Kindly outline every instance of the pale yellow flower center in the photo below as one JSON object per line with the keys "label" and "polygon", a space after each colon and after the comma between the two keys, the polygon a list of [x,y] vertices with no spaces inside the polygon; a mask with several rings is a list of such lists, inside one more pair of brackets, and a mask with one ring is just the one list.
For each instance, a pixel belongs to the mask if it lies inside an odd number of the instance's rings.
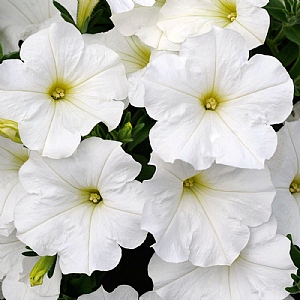
{"label": "pale yellow flower center", "polygon": [[90,193],[90,195],[89,200],[95,204],[98,204],[101,200],[102,202],[102,198],[98,192],[94,192]]}
{"label": "pale yellow flower center", "polygon": [[226,17],[232,22],[236,19],[237,15],[237,13],[236,12],[232,12]]}
{"label": "pale yellow flower center", "polygon": [[189,178],[183,181],[183,186],[186,187],[192,187],[194,183],[194,180],[192,176],[191,178]]}
{"label": "pale yellow flower center", "polygon": [[52,93],[51,97],[55,100],[58,100],[64,98],[65,94],[65,90],[61,88],[57,87],[57,89],[56,87]]}
{"label": "pale yellow flower center", "polygon": [[211,97],[205,100],[205,104],[204,105],[206,110],[213,110],[213,112],[216,108],[218,104],[217,100],[215,98]]}
{"label": "pale yellow flower center", "polygon": [[300,191],[300,183],[295,181],[294,181],[290,184],[289,191],[292,193],[299,193]]}

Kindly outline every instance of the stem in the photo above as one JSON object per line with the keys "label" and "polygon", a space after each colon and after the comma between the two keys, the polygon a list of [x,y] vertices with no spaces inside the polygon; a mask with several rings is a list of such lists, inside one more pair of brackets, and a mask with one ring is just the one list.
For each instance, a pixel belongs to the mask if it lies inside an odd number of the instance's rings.
{"label": "stem", "polygon": [[266,39],[266,43],[270,49],[273,55],[276,57],[278,56],[279,52],[277,48],[277,46],[272,39],[268,38]]}
{"label": "stem", "polygon": [[279,43],[285,36],[283,29],[283,25],[277,36],[273,39],[273,43],[277,46]]}

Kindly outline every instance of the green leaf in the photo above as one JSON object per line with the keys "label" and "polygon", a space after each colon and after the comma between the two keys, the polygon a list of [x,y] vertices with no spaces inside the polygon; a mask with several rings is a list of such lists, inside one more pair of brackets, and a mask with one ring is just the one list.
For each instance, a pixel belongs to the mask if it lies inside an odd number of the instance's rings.
{"label": "green leaf", "polygon": [[88,23],[87,33],[95,33],[104,32],[108,31],[114,27],[114,26],[110,18],[111,17],[111,13],[110,8],[106,1],[102,0],[100,0],[96,5],[93,10],[90,16],[90,19]]}
{"label": "green leaf", "polygon": [[300,290],[299,289],[295,284],[294,286],[290,287],[286,287],[285,290],[291,294],[298,294]]}
{"label": "green leaf", "polygon": [[300,277],[295,274],[291,274],[291,278],[293,279],[296,284],[298,284],[300,280]]}
{"label": "green leaf", "polygon": [[287,236],[290,240],[291,241],[290,254],[292,260],[295,266],[299,269],[300,267],[300,252],[299,248],[295,245],[293,244],[291,235],[289,233]]}
{"label": "green leaf", "polygon": [[22,254],[23,256],[32,257],[38,256],[38,254],[33,251],[28,251],[26,252],[22,252]]}
{"label": "green leaf", "polygon": [[[287,15],[288,12],[287,12],[285,7],[283,3],[279,0],[270,0],[266,6],[264,7],[267,11],[273,18],[282,22],[288,22]],[[271,23],[273,23],[273,19],[271,17]]]}
{"label": "green leaf", "polygon": [[8,54],[3,55],[1,59],[0,57],[0,63],[2,63],[2,61],[9,59],[20,59],[20,52],[18,51],[14,52],[12,52]]}
{"label": "green leaf", "polygon": [[48,278],[51,278],[53,276],[56,264],[57,259],[57,255],[56,254],[54,261],[53,259],[52,263],[49,268],[47,274]]}
{"label": "green leaf", "polygon": [[72,17],[66,8],[56,1],[54,0],[53,3],[56,8],[60,11],[61,15],[62,18],[67,22],[73,24],[76,28],[76,24]]}
{"label": "green leaf", "polygon": [[284,0],[285,5],[286,9],[288,12],[292,12],[292,8],[293,4],[291,2],[296,0],[289,1],[291,0]]}
{"label": "green leaf", "polygon": [[300,75],[300,46],[298,46],[298,57],[296,61],[292,67],[289,72],[290,76],[294,79],[294,84],[295,82]]}
{"label": "green leaf", "polygon": [[284,26],[283,29],[284,32],[286,37],[293,42],[299,45],[300,45],[300,24],[296,24],[292,26]]}
{"label": "green leaf", "polygon": [[283,48],[279,51],[279,53],[277,57],[285,67],[289,66],[293,61],[297,59],[299,53],[298,46],[294,43],[288,40],[285,40],[285,44]]}
{"label": "green leaf", "polygon": [[3,55],[3,49],[1,43],[0,44],[0,61],[2,59]]}
{"label": "green leaf", "polygon": [[61,294],[70,298],[62,298],[68,300],[74,299],[72,297],[76,299],[83,294],[88,294],[95,291],[96,290],[101,286],[101,282],[104,276],[107,272],[105,271],[94,271],[90,276],[83,274],[75,273],[77,274],[67,274],[62,276],[61,285]]}

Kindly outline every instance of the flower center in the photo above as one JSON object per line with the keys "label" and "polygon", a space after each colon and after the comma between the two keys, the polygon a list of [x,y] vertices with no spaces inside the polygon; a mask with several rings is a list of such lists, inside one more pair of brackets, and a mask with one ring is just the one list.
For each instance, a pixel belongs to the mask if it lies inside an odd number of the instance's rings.
{"label": "flower center", "polygon": [[215,98],[211,97],[210,98],[205,100],[205,105],[204,105],[206,110],[213,110],[213,112],[216,108],[218,104],[217,100]]}
{"label": "flower center", "polygon": [[300,183],[295,181],[294,181],[290,184],[289,191],[292,193],[299,193],[300,191]]}
{"label": "flower center", "polygon": [[65,94],[65,90],[61,88],[57,87],[57,89],[56,87],[52,93],[51,97],[55,100],[61,99],[64,98]]}
{"label": "flower center", "polygon": [[237,15],[237,12],[232,12],[226,17],[232,22],[236,19]]}
{"label": "flower center", "polygon": [[191,176],[191,178],[189,178],[183,181],[183,186],[186,187],[192,187],[194,182],[194,180]]}
{"label": "flower center", "polygon": [[91,194],[90,192],[90,196],[89,199],[92,203],[97,204],[103,200],[99,193],[100,192],[92,192]]}

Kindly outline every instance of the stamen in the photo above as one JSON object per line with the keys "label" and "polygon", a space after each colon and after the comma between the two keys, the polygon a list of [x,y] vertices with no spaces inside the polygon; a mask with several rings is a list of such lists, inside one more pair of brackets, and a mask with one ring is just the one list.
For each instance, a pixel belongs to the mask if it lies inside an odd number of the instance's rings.
{"label": "stamen", "polygon": [[236,18],[237,16],[237,13],[235,12],[230,13],[227,17],[232,23]]}
{"label": "stamen", "polygon": [[216,99],[214,98],[208,98],[210,99],[205,100],[205,109],[208,110],[215,110],[216,108],[218,103]]}
{"label": "stamen", "polygon": [[65,92],[64,89],[60,88],[56,88],[53,92],[51,96],[53,99],[57,100],[63,98],[65,96]]}
{"label": "stamen", "polygon": [[294,181],[290,184],[289,191],[292,193],[299,193],[300,191],[300,183],[298,183]]}
{"label": "stamen", "polygon": [[194,180],[191,176],[191,178],[189,178],[183,181],[183,186],[186,187],[192,187],[193,185]]}
{"label": "stamen", "polygon": [[101,200],[102,202],[102,198],[99,193],[91,193],[89,199],[89,200],[95,204],[98,204]]}

